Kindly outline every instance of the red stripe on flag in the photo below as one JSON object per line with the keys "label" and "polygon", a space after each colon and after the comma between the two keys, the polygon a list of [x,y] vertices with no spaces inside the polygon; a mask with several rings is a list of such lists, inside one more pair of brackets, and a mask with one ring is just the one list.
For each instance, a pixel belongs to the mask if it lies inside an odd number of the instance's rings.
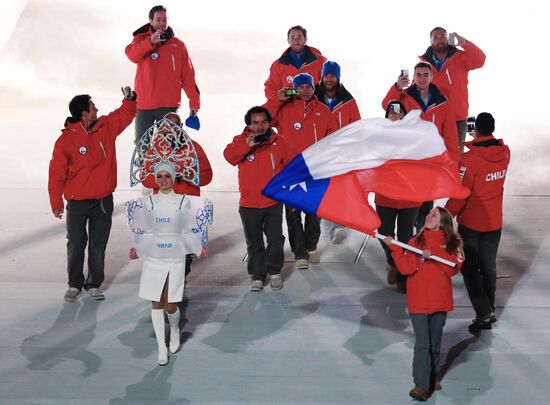
{"label": "red stripe on flag", "polygon": [[381,223],[379,218],[368,202],[368,192],[361,187],[354,172],[353,172],[331,178],[329,185],[317,211],[317,215],[328,220],[365,233],[373,234],[375,230],[379,227]]}

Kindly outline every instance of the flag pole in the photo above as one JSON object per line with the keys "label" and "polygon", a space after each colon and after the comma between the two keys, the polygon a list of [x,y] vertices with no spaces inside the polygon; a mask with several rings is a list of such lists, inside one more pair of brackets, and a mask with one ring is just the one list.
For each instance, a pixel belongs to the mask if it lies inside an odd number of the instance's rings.
{"label": "flag pole", "polygon": [[[411,251],[420,255],[422,255],[422,250],[411,246],[393,239],[392,243],[407,250]],[[456,264],[452,262],[437,256],[429,256],[429,259],[436,261],[451,267],[456,267]],[[381,240],[383,240],[387,237],[376,232],[375,237]]]}
{"label": "flag pole", "polygon": [[361,246],[354,260],[354,263],[358,263],[360,259],[368,241],[370,239],[370,235],[366,234]]}

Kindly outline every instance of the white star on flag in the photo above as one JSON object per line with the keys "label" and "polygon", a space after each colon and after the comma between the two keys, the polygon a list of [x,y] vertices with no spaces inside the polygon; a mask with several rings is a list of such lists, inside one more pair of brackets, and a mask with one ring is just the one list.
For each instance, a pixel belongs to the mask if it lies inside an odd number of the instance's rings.
{"label": "white star on flag", "polygon": [[289,191],[291,191],[295,188],[299,186],[300,187],[306,192],[307,192],[307,189],[306,182],[304,181],[297,184],[294,184],[290,186]]}

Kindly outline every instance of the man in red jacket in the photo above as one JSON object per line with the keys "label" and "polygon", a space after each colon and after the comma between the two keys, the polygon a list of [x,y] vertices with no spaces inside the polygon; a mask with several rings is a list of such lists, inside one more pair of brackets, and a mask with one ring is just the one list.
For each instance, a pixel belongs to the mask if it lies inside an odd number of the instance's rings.
{"label": "man in red jacket", "polygon": [[266,98],[268,99],[276,95],[281,88],[291,86],[293,77],[301,73],[309,73],[317,84],[321,78],[321,72],[324,62],[327,60],[318,49],[306,45],[307,41],[307,30],[301,26],[297,25],[290,28],[287,33],[287,40],[289,47],[281,56],[281,57],[273,62],[270,68],[270,73],[268,78],[264,84],[265,88],[264,90]]}
{"label": "man in red jacket", "polygon": [[185,44],[174,36],[172,28],[168,26],[167,8],[159,5],[152,8],[149,13],[149,22],[133,33],[133,41],[126,47],[125,52],[128,58],[137,65],[135,80],[136,91],[140,96],[138,101],[135,131],[135,144],[139,141],[143,134],[155,121],[164,117],[167,113],[176,111],[180,105],[182,87],[189,99],[190,115],[196,115],[200,107],[200,93],[195,81],[195,72]]}
{"label": "man in red jacket", "polygon": [[[284,139],[269,128],[273,117],[266,108],[257,106],[250,109],[245,116],[246,127],[242,134],[235,136],[232,142],[225,147],[224,156],[231,165],[238,166],[238,171],[240,198],[239,211],[243,225],[249,258],[248,265],[248,272],[252,279],[250,291],[261,291],[268,278],[272,289],[279,290],[284,286],[280,273],[284,263],[284,238],[282,230],[282,204],[263,196],[261,192],[270,180],[282,170],[283,166],[289,162],[291,154]],[[264,232],[267,239],[267,248],[264,244]]]}
{"label": "man in red jacket", "polygon": [[[117,183],[116,138],[132,121],[136,112],[135,93],[130,90],[126,94],[121,107],[108,115],[97,118],[97,110],[89,95],[76,95],[69,104],[71,115],[65,122],[65,128],[55,144],[50,164],[48,188],[52,212],[55,217],[61,219],[64,212],[63,195],[67,201],[67,251],[69,288],[65,295],[66,301],[75,301],[83,288],[87,290],[88,295],[94,299],[101,300],[105,298],[99,288],[104,279],[104,259],[111,226],[113,207],[113,193]],[[88,243],[88,276],[85,281],[83,270],[85,250]]]}
{"label": "man in red jacket", "polygon": [[[431,65],[425,62],[418,62],[414,69],[414,82],[410,87],[406,88],[410,82],[408,77],[401,74],[396,82],[390,89],[382,102],[382,106],[386,111],[390,102],[401,102],[408,113],[414,109],[418,109],[422,110],[421,118],[434,123],[443,139],[446,147],[452,158],[458,163],[460,156],[460,152],[458,141],[457,130],[452,109],[447,98],[436,85],[432,84],[433,76],[433,71]],[[433,207],[433,202],[426,202],[420,207],[415,225],[417,232],[423,227],[426,215],[430,212]]]}
{"label": "man in red jacket", "polygon": [[[306,73],[301,73],[293,78],[293,89],[297,94],[290,96],[286,94],[289,88],[281,88],[276,95],[269,99],[265,105],[274,117],[273,124],[283,135],[293,152],[293,157],[299,154],[307,148],[338,129],[338,125],[327,106],[320,102],[314,94],[314,80],[312,76]],[[310,263],[317,265],[320,261],[320,256],[316,249],[321,234],[319,217],[305,213],[305,223],[302,224],[302,212],[289,206],[285,206],[285,214],[287,222],[289,239],[291,249],[295,256],[297,269],[308,269]]]}
{"label": "man in red jacket", "polygon": [[[483,67],[486,57],[482,50],[472,43],[456,33],[451,33],[456,39],[456,44],[449,44],[449,38],[445,29],[437,26],[430,33],[431,44],[423,55],[419,56],[420,60],[430,63],[433,68],[434,76],[433,83],[447,94],[451,103],[457,127],[461,152],[463,152],[465,137],[467,129],[468,103],[468,77],[469,71]],[[463,50],[459,50],[456,46],[460,46]]]}
{"label": "man in red jacket", "polygon": [[465,200],[450,199],[445,206],[457,218],[459,226],[458,230],[464,242],[465,262],[461,270],[476,317],[469,327],[470,330],[491,329],[491,323],[496,322],[495,309],[496,271],[496,257],[502,230],[502,218],[503,188],[510,159],[510,149],[500,140],[493,137],[495,122],[490,113],[480,113],[476,119],[476,132],[474,140],[465,144],[470,150],[463,155],[459,166],[463,185],[471,190],[471,195]]}
{"label": "man in red jacket", "polygon": [[[321,82],[315,86],[315,96],[330,109],[338,124],[339,129],[351,123],[361,119],[361,116],[356,102],[352,95],[340,82],[341,70],[339,64],[333,61],[326,61],[323,66],[321,77]],[[337,244],[342,243],[347,237],[346,228],[342,225],[326,221],[329,225],[329,236],[332,243]]]}

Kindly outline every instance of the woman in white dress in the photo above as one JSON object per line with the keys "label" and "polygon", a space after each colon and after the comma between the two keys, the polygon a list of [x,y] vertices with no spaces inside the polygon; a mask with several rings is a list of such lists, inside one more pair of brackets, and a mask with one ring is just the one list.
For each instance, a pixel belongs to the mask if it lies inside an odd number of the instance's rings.
{"label": "woman in white dress", "polygon": [[[178,303],[182,301],[185,282],[185,256],[192,253],[202,257],[207,255],[206,246],[207,240],[204,236],[205,226],[201,226],[199,217],[204,218],[203,211],[210,211],[201,198],[175,194],[173,188],[175,177],[175,166],[167,161],[156,164],[154,175],[159,188],[158,194],[151,195],[127,202],[128,222],[132,230],[132,247],[129,255],[130,259],[143,258],[143,263],[138,296],[152,302],[151,317],[159,349],[158,364],[163,365],[168,364],[168,352],[165,340],[164,311],[166,311],[170,326],[170,352],[175,353],[180,347],[179,311]],[[196,207],[203,204],[203,209]]]}

